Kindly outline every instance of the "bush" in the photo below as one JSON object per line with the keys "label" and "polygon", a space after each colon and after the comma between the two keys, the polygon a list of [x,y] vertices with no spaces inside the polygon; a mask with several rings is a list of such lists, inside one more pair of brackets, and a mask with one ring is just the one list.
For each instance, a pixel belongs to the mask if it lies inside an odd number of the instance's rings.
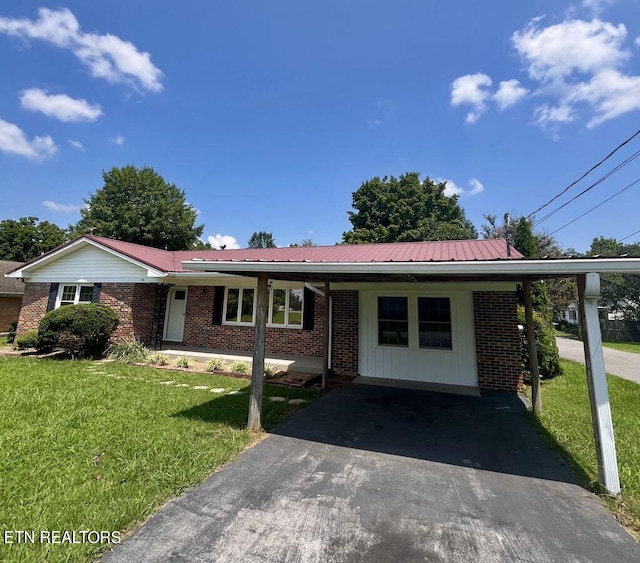
{"label": "bush", "polygon": [[119,362],[130,364],[139,363],[143,363],[147,361],[150,351],[147,347],[135,338],[132,340],[122,340],[112,343],[107,350],[109,357]]}
{"label": "bush", "polygon": [[268,364],[267,363],[264,367],[264,377],[268,379],[273,377],[277,371],[275,366]]}
{"label": "bush", "polygon": [[189,357],[185,356],[177,359],[175,363],[176,367],[188,369],[191,365],[191,360]]}
{"label": "bush", "polygon": [[149,357],[147,361],[150,365],[160,366],[164,366],[168,364],[168,358],[165,354],[157,353],[150,356]]}
{"label": "bush", "polygon": [[208,372],[224,371],[225,363],[222,359],[218,358],[212,358],[206,362],[205,366],[205,370]]}
{"label": "bush", "polygon": [[31,348],[38,348],[38,330],[34,329],[26,332],[15,338],[14,347],[19,350],[23,350]]}
{"label": "bush", "polygon": [[6,341],[7,344],[11,344],[14,343],[16,336],[17,322],[12,322],[9,326],[8,333]]}
{"label": "bush", "polygon": [[233,373],[244,375],[248,374],[250,370],[249,367],[249,363],[239,360],[232,363],[229,369]]}
{"label": "bush", "polygon": [[[536,337],[539,371],[541,378],[547,379],[562,375],[562,369],[560,363],[559,353],[555,339],[555,330],[552,323],[547,321],[543,315],[535,311],[533,312],[534,325],[534,329]],[[525,315],[523,307],[518,307],[518,322],[526,328],[520,332],[522,362],[525,382],[530,383],[529,359]]]}
{"label": "bush", "polygon": [[69,305],[53,310],[45,314],[40,323],[38,331],[39,347],[44,350],[51,350],[55,348],[61,348],[75,357],[84,357],[97,358],[103,356],[111,335],[118,325],[118,317],[115,311],[103,304],[97,303]]}

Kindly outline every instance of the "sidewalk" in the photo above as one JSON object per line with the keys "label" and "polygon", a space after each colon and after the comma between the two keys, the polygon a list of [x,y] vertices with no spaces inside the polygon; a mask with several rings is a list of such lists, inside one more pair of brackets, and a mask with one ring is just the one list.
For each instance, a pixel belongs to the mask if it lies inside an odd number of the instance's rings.
{"label": "sidewalk", "polygon": [[[621,377],[634,382],[640,384],[640,354],[620,351],[603,347],[605,364],[607,373]],[[578,362],[584,364],[585,362],[583,343],[578,340],[562,337],[556,337],[556,341],[559,349],[559,353],[561,358]]]}

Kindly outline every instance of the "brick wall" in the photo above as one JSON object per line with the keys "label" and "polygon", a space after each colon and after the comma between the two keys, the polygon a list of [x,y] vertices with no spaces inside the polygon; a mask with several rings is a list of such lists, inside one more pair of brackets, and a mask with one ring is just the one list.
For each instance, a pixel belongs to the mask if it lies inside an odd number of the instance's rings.
{"label": "brick wall", "polygon": [[10,324],[18,320],[19,313],[22,300],[22,296],[0,296],[0,332],[7,332]]}
{"label": "brick wall", "polygon": [[[192,286],[188,289],[183,342],[184,346],[201,347],[249,352],[253,350],[254,326],[212,325],[214,287]],[[322,342],[324,326],[323,309],[323,298],[315,293],[314,313],[314,330],[268,327],[266,333],[266,353],[280,355],[322,357]]]}
{"label": "brick wall", "polygon": [[520,346],[518,328],[516,294],[512,292],[474,292],[473,296],[479,388],[483,390],[496,390],[512,392],[518,392],[523,386]]}
{"label": "brick wall", "polygon": [[358,291],[332,291],[332,321],[333,325],[332,346],[332,360],[331,364],[333,373],[340,375],[355,376],[358,372],[358,324],[359,320],[358,301]]}
{"label": "brick wall", "polygon": [[123,338],[128,339],[136,338],[146,344],[150,344],[152,319],[155,294],[155,284],[109,283],[103,283],[100,296],[100,301],[114,309],[119,315],[119,324],[112,338],[117,339]]}
{"label": "brick wall", "polygon": [[46,312],[50,286],[50,283],[25,283],[25,291],[23,297],[18,323],[17,330],[18,335],[33,329],[37,329],[40,321]]}

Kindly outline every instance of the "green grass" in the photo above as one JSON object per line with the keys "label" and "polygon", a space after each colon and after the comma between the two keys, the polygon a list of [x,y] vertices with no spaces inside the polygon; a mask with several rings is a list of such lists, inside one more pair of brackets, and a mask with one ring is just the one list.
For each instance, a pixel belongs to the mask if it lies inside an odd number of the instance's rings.
{"label": "green grass", "polygon": [[[205,374],[195,374],[119,364],[46,360],[26,358],[0,358],[0,530],[129,530],[150,515],[167,499],[202,481],[208,474],[236,457],[260,437],[245,430],[248,407],[248,381]],[[62,545],[5,545],[0,535],[0,561],[90,561],[105,547],[90,544]],[[267,430],[287,418],[301,406],[264,400],[263,425]],[[313,400],[313,392],[265,385],[264,395]],[[219,394],[192,388],[199,385],[226,390]],[[241,395],[226,395],[232,391],[243,391]],[[190,387],[175,387],[180,382]],[[161,384],[171,379],[173,385]]]}
{"label": "green grass", "polygon": [[640,354],[640,343],[634,343],[636,342],[628,343],[620,343],[604,342],[603,345],[605,347],[621,351],[635,353]]}
{"label": "green grass", "polygon": [[[551,441],[557,445],[584,485],[596,490],[598,474],[584,365],[562,360],[564,375],[542,383],[542,413],[539,420]],[[640,385],[614,376],[608,375],[608,381],[622,491],[621,495],[615,499],[605,498],[607,504],[620,520],[640,538]]]}

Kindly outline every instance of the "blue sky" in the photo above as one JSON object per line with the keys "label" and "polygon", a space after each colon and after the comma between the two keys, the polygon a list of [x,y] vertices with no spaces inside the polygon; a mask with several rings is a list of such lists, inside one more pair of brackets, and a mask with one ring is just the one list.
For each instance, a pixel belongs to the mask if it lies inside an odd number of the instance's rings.
{"label": "blue sky", "polygon": [[[483,213],[529,215],[640,128],[640,0],[546,0],[482,3],[476,1],[426,2],[422,0],[230,1],[131,1],[47,3],[9,0],[0,5],[0,188],[3,203],[0,218],[34,216],[65,226],[78,220],[83,199],[102,186],[101,171],[128,164],[148,165],[185,191],[212,241],[244,247],[254,230],[272,231],[279,246],[311,238],[318,244],[334,244],[350,226],[351,193],[369,178],[412,171],[449,182],[449,192],[457,192],[468,217],[479,227]],[[588,215],[554,234],[562,246],[585,250],[596,235],[622,238],[640,229],[640,182]],[[551,233],[639,178],[640,159],[635,159],[613,176],[539,225]],[[546,210],[552,211],[640,148],[640,136]]]}

